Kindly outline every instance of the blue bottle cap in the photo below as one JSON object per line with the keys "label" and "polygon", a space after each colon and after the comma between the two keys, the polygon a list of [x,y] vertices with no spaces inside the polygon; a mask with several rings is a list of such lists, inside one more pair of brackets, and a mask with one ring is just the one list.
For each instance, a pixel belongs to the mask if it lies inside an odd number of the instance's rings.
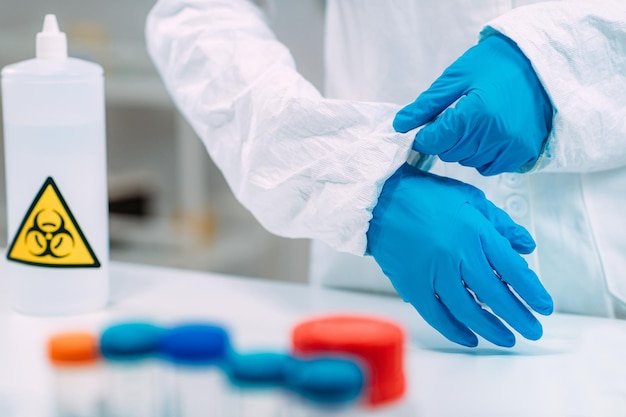
{"label": "blue bottle cap", "polygon": [[130,322],[113,325],[107,328],[102,334],[100,338],[100,349],[104,358],[111,360],[136,360],[155,355],[159,352],[162,339],[164,333],[163,329],[149,323],[139,322]]}
{"label": "blue bottle cap", "polygon": [[221,362],[224,358],[229,346],[229,343],[227,331],[221,326],[209,324],[188,324],[178,326],[171,329],[165,334],[162,345],[162,352],[164,356],[174,362],[182,364],[197,365],[209,364]]}
{"label": "blue bottle cap", "polygon": [[229,356],[226,365],[228,374],[231,382],[239,386],[248,387],[279,386],[284,384],[287,362],[293,360],[288,354],[272,352],[256,352],[254,353],[234,353]]}
{"label": "blue bottle cap", "polygon": [[307,400],[324,405],[343,405],[351,403],[357,400],[363,391],[365,377],[362,369],[355,361],[345,358],[319,357],[321,358],[295,360],[290,361],[286,369],[286,386]]}

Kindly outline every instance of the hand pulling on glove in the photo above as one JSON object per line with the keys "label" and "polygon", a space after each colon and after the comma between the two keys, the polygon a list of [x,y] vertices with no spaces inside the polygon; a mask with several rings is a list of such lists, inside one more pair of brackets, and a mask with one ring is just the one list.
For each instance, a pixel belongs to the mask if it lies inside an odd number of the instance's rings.
{"label": "hand pulling on glove", "polygon": [[[515,345],[515,335],[499,320],[502,319],[527,339],[536,340],[542,336],[542,326],[520,298],[524,300],[530,308],[543,315],[551,314],[553,307],[552,299],[520,254],[531,253],[535,247],[534,241],[526,229],[514,223],[508,215],[488,201],[479,189],[461,182],[427,173],[405,164],[386,182],[373,213],[368,232],[368,249],[403,299],[412,304],[427,322],[450,340],[466,346],[477,346],[477,334],[498,345],[509,347]],[[483,303],[492,311],[482,308]]]}
{"label": "hand pulling on glove", "polygon": [[413,148],[420,153],[438,155],[442,160],[476,168],[482,175],[493,175],[505,172],[527,171],[536,163],[552,125],[552,107],[549,99],[529,61],[511,40],[501,35],[491,35],[467,51],[444,71],[436,81],[412,103],[403,108],[396,114],[393,124],[396,131],[405,133],[420,126],[425,125],[416,135]]}

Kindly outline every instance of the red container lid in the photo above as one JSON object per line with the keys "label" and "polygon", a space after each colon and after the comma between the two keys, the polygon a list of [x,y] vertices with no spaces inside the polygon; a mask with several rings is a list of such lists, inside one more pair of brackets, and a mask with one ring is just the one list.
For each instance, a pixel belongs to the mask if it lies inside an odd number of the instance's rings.
{"label": "red container lid", "polygon": [[378,318],[353,315],[336,315],[316,318],[305,321],[297,325],[292,332],[292,341],[294,353],[304,355],[328,353],[350,354],[363,361],[367,367],[368,377],[365,401],[369,405],[373,406],[385,404],[399,399],[404,395],[406,388],[406,382],[404,374],[404,332],[400,326],[392,322]]}

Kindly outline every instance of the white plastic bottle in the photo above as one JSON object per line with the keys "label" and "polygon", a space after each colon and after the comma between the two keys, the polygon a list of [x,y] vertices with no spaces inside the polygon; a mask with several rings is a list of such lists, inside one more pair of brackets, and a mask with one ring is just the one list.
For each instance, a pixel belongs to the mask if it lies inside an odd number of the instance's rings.
{"label": "white plastic bottle", "polygon": [[42,315],[71,314],[96,310],[108,303],[108,265],[109,261],[108,206],[106,174],[105,111],[103,69],[97,64],[68,57],[66,35],[59,30],[55,15],[46,15],[42,32],[37,35],[36,58],[6,66],[2,71],[2,86],[8,227],[6,272],[10,279],[11,301],[14,308],[25,313]]}

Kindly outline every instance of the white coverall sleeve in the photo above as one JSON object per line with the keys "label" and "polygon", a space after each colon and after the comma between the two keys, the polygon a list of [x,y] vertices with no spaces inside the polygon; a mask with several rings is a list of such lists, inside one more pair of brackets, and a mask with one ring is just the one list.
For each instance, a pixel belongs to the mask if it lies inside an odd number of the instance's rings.
{"label": "white coverall sleeve", "polygon": [[397,105],[326,99],[296,71],[293,59],[286,47],[276,40],[259,9],[247,0],[159,0],[148,16],[146,32],[149,53],[177,106],[203,141],[214,162],[220,168],[236,197],[267,230],[280,236],[318,239],[338,250],[362,256],[366,250],[366,231],[383,184],[408,157],[414,136],[394,133],[391,122],[398,109]]}
{"label": "white coverall sleeve", "polygon": [[551,99],[555,111],[552,130],[543,153],[534,170],[561,172],[586,172],[612,169],[626,165],[626,3],[622,0],[565,0],[533,4],[518,8],[494,20],[482,31],[481,36],[487,36],[497,31],[514,40],[531,62],[538,76]]}

